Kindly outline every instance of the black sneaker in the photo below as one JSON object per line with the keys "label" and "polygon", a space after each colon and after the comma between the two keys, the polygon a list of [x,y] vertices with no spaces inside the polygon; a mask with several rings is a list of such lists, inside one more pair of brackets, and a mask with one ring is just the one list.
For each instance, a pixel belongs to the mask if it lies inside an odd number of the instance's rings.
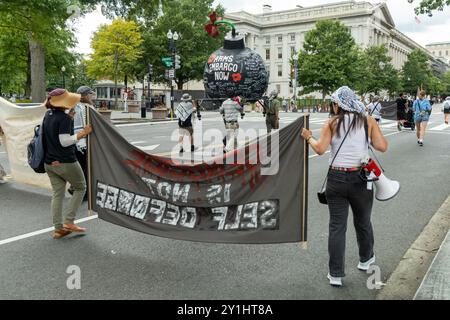
{"label": "black sneaker", "polygon": [[195,150],[195,146],[193,145],[191,145],[191,152],[194,152]]}
{"label": "black sneaker", "polygon": [[423,142],[419,141],[418,144],[419,142],[419,146],[423,147]]}
{"label": "black sneaker", "polygon": [[184,149],[182,147],[179,152],[180,153],[184,153]]}

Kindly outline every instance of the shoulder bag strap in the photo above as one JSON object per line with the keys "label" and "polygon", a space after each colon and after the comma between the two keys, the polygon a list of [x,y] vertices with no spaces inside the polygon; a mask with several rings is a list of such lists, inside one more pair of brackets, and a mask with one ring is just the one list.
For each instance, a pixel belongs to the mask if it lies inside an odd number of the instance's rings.
{"label": "shoulder bag strap", "polygon": [[[350,125],[349,123],[349,127],[335,155],[329,167],[330,167],[332,166],[338,154],[350,131]],[[330,170],[330,168],[329,169],[325,178],[322,187],[322,191],[326,183],[328,174]],[[345,116],[344,119],[343,121],[345,121]]]}

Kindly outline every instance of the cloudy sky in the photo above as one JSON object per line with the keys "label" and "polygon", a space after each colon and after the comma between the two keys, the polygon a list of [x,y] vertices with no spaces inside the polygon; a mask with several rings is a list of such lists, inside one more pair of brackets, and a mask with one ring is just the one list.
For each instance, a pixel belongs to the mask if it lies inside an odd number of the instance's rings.
{"label": "cloudy sky", "polygon": [[[419,16],[420,23],[415,22],[414,4],[409,4],[407,0],[387,0],[386,2],[396,24],[396,28],[420,44],[425,45],[432,42],[450,41],[450,7],[448,7],[442,12],[436,12],[431,18],[426,15]],[[216,0],[216,4],[221,3],[226,9],[229,12],[244,10],[250,13],[262,13],[262,5],[267,4],[272,6],[273,11],[291,9],[298,5],[305,7],[335,2],[341,2],[341,0]],[[82,53],[87,54],[91,53],[90,40],[93,32],[97,30],[98,26],[103,23],[108,23],[107,19],[103,17],[99,9],[97,11],[90,14],[76,23],[76,27],[78,30],[77,36],[79,43],[76,51]],[[375,3],[379,3],[380,1],[369,1]]]}

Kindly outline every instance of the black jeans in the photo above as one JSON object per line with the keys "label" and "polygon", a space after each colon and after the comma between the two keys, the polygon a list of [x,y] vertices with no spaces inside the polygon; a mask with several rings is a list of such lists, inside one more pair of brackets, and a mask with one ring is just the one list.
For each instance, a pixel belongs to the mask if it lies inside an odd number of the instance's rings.
{"label": "black jeans", "polygon": [[336,277],[345,277],[345,255],[346,235],[349,206],[351,206],[353,213],[354,225],[356,232],[360,261],[365,262],[373,257],[374,236],[371,221],[371,214],[373,202],[373,190],[367,190],[367,182],[362,181],[359,176],[359,172],[348,172],[329,170],[326,193],[330,215],[328,248],[329,252],[329,263],[330,275]]}

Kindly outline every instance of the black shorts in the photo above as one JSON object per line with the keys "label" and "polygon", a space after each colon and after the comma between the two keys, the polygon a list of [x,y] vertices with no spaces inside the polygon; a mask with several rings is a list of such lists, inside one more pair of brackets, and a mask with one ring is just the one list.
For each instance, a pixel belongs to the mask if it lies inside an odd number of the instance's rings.
{"label": "black shorts", "polygon": [[397,113],[397,120],[407,120],[406,116],[406,112],[403,110],[398,110]]}
{"label": "black shorts", "polygon": [[444,114],[450,114],[450,109],[444,109]]}

